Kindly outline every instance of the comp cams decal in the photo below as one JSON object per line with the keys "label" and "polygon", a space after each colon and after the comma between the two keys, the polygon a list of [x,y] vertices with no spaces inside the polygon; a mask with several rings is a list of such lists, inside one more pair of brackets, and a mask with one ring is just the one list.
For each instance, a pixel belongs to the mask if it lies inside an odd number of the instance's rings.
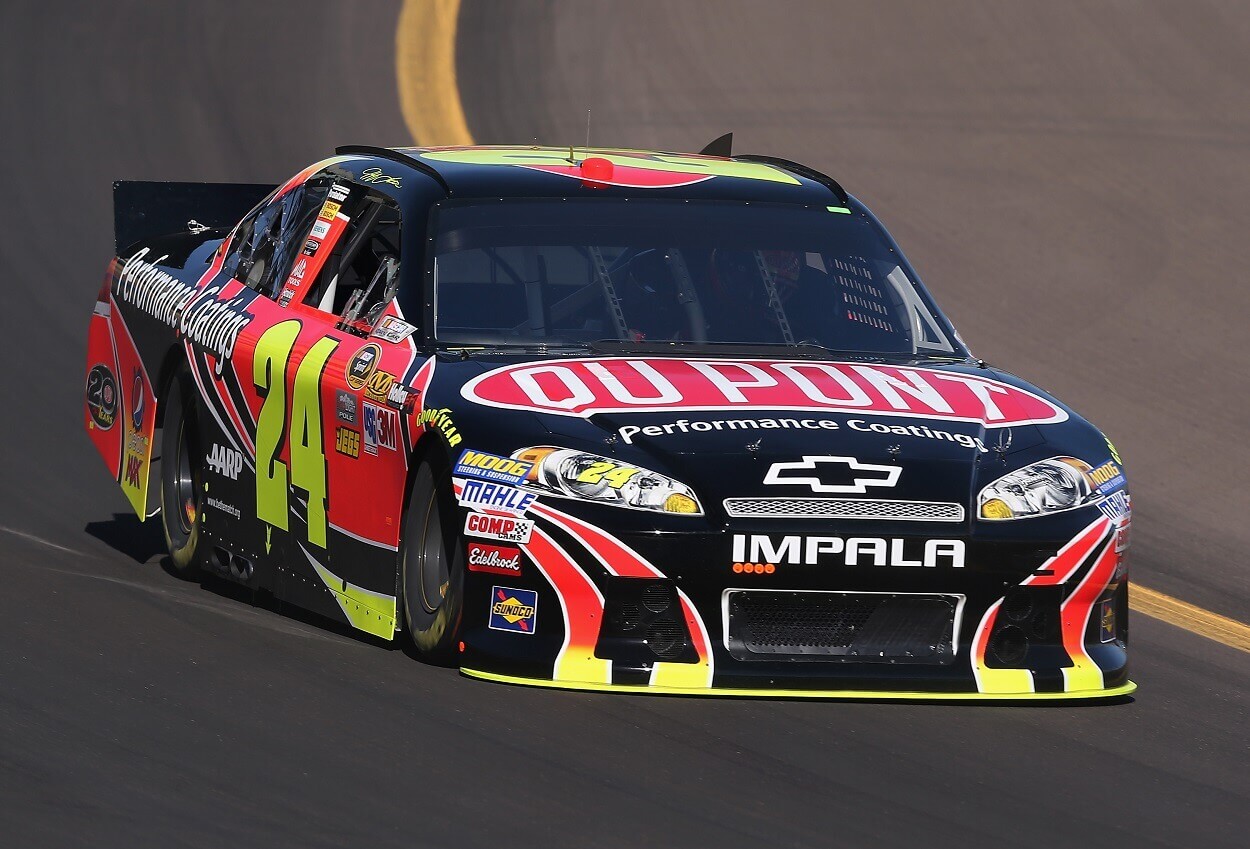
{"label": "comp cams decal", "polygon": [[988,427],[1055,423],[1067,420],[1067,412],[1040,396],[989,378],[929,369],[831,362],[748,360],[638,359],[562,360],[510,365],[484,373],[465,384],[461,393],[467,400],[490,407],[526,410],[584,418],[599,413],[750,409],[829,411],[979,422]]}
{"label": "comp cams decal", "polygon": [[534,529],[534,521],[507,516],[500,516],[477,513],[469,513],[466,518],[464,531],[468,535],[524,545],[529,543]]}

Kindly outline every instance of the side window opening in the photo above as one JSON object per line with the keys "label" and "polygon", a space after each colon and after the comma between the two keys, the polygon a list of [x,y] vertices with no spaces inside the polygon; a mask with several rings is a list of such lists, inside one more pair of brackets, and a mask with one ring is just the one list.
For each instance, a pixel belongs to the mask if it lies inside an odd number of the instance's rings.
{"label": "side window opening", "polygon": [[398,206],[387,196],[352,184],[351,194],[344,204],[345,211],[350,210],[347,227],[333,245],[315,283],[305,295],[304,303],[341,318],[344,325],[362,330],[371,327],[395,296],[399,280],[401,237],[401,218]]}
{"label": "side window opening", "polygon": [[307,232],[328,190],[329,180],[314,180],[297,187],[257,210],[240,227],[223,269],[246,285],[271,298],[277,298],[279,285],[289,272],[303,242],[302,234]]}

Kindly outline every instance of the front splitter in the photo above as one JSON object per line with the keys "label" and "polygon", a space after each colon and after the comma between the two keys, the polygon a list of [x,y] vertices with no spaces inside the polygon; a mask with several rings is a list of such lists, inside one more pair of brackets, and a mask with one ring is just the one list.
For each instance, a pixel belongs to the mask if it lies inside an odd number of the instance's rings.
{"label": "front splitter", "polygon": [[461,673],[472,678],[508,684],[591,692],[607,692],[643,695],[660,695],[749,698],[850,700],[939,701],[954,703],[974,701],[992,701],[999,702],[1105,700],[1127,696],[1138,688],[1133,681],[1110,689],[1038,693],[1009,693],[893,691],[823,690],[723,688],[683,688],[545,680],[516,677],[461,667]]}

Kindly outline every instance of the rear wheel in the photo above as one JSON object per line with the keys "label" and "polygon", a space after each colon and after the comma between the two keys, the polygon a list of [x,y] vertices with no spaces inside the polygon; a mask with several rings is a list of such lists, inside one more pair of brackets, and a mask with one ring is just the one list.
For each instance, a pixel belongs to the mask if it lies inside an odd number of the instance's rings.
{"label": "rear wheel", "polygon": [[200,449],[192,398],[185,390],[182,379],[175,377],[165,399],[165,410],[161,441],[161,517],[173,571],[181,577],[192,579],[200,574],[197,552],[203,518],[203,454]]}
{"label": "rear wheel", "polygon": [[422,658],[434,663],[450,664],[454,661],[462,618],[464,583],[464,548],[457,519],[458,513],[451,486],[450,472],[442,465],[425,461],[418,467],[404,524],[405,534],[400,548],[402,601],[408,631]]}

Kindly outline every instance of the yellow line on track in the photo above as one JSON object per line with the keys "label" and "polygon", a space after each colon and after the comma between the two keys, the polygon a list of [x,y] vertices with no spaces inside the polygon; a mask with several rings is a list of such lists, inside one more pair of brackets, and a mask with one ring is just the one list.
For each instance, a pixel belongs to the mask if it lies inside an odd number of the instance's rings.
{"label": "yellow line on track", "polygon": [[1136,611],[1229,646],[1250,652],[1250,626],[1238,621],[1212,612],[1159,592],[1134,583],[1130,588],[1130,607]]}
{"label": "yellow line on track", "polygon": [[456,77],[456,30],[461,0],[405,0],[399,16],[396,37],[397,79],[403,117],[416,143],[423,146],[470,145],[474,143],[461,103]]}
{"label": "yellow line on track", "polygon": [[[416,143],[424,146],[447,145],[470,145],[475,143],[466,121],[456,79],[456,32],[461,0],[405,0],[398,22],[396,38],[397,76],[403,117]],[[1250,626],[1134,583],[1130,595],[1133,610],[1226,645],[1250,652]]]}

